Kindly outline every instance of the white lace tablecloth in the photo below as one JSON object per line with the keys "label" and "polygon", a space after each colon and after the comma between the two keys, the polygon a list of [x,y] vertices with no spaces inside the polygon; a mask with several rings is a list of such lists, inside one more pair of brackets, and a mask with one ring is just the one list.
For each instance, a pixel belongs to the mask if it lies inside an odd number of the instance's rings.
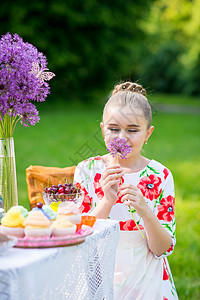
{"label": "white lace tablecloth", "polygon": [[115,261],[115,257],[119,236],[119,226],[117,222],[109,220],[97,220],[94,226],[94,233],[86,238],[85,242],[79,245],[55,248],[37,249],[30,249],[12,248],[5,254],[0,256],[0,300],[71,300],[109,300],[113,299],[113,281]]}

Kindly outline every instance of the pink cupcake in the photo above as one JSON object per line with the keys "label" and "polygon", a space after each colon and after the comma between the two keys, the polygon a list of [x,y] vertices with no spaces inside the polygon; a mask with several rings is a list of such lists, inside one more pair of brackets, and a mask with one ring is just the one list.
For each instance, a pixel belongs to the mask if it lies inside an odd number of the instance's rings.
{"label": "pink cupcake", "polygon": [[70,222],[77,225],[77,224],[81,224],[81,215],[79,211],[79,210],[74,202],[64,202],[59,205],[57,212],[59,216],[63,216],[67,218]]}
{"label": "pink cupcake", "polygon": [[34,210],[30,211],[24,223],[25,227],[24,232],[25,232],[25,236],[30,237],[41,237],[45,236],[50,237],[52,229],[51,228],[51,224],[50,220],[46,217],[42,211],[37,210]]}

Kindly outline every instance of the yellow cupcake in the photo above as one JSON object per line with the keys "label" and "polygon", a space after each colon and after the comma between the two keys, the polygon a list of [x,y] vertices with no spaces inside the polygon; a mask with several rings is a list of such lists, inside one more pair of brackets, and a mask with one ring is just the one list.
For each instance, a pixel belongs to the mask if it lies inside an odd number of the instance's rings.
{"label": "yellow cupcake", "polygon": [[2,219],[1,222],[1,233],[8,235],[19,237],[23,237],[24,235],[24,223],[25,219],[24,217],[19,210],[9,210]]}
{"label": "yellow cupcake", "polygon": [[52,235],[55,236],[64,236],[74,234],[76,231],[76,225],[73,224],[68,220],[64,217],[62,216],[63,217],[58,216],[58,218],[53,222],[52,229]]}

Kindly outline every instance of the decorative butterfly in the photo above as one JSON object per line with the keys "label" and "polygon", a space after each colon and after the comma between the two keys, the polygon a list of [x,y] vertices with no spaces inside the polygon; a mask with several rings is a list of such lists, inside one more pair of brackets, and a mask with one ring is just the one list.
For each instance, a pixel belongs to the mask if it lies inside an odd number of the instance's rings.
{"label": "decorative butterfly", "polygon": [[48,68],[43,68],[42,64],[41,66],[41,70],[39,64],[37,62],[33,62],[32,65],[33,66],[32,69],[30,73],[35,75],[42,83],[43,84],[45,80],[48,81],[52,79],[55,75],[53,72],[43,72],[49,70]]}

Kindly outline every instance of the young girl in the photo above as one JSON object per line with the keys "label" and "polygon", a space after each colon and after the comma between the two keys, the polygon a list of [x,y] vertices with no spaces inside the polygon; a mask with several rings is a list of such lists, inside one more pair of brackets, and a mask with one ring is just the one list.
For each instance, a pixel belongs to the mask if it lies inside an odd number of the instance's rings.
{"label": "young girl", "polygon": [[151,123],[151,109],[146,96],[146,91],[138,84],[127,82],[115,87],[110,98],[106,104],[103,113],[103,120],[100,124],[105,144],[108,148],[110,142],[116,138],[126,139],[127,143],[132,149],[125,159],[119,155],[113,156],[108,154],[91,158],[79,163],[75,171],[74,180],[80,183],[85,193],[85,198],[81,208],[83,212],[87,212],[99,218],[108,218],[119,221],[120,227],[120,238],[116,258],[114,287],[115,299],[120,300],[165,300],[178,299],[169,265],[166,257],[172,253],[176,242],[175,238],[174,193],[174,185],[171,171],[155,160],[150,160],[141,155],[142,146],[147,143],[154,129]]}

